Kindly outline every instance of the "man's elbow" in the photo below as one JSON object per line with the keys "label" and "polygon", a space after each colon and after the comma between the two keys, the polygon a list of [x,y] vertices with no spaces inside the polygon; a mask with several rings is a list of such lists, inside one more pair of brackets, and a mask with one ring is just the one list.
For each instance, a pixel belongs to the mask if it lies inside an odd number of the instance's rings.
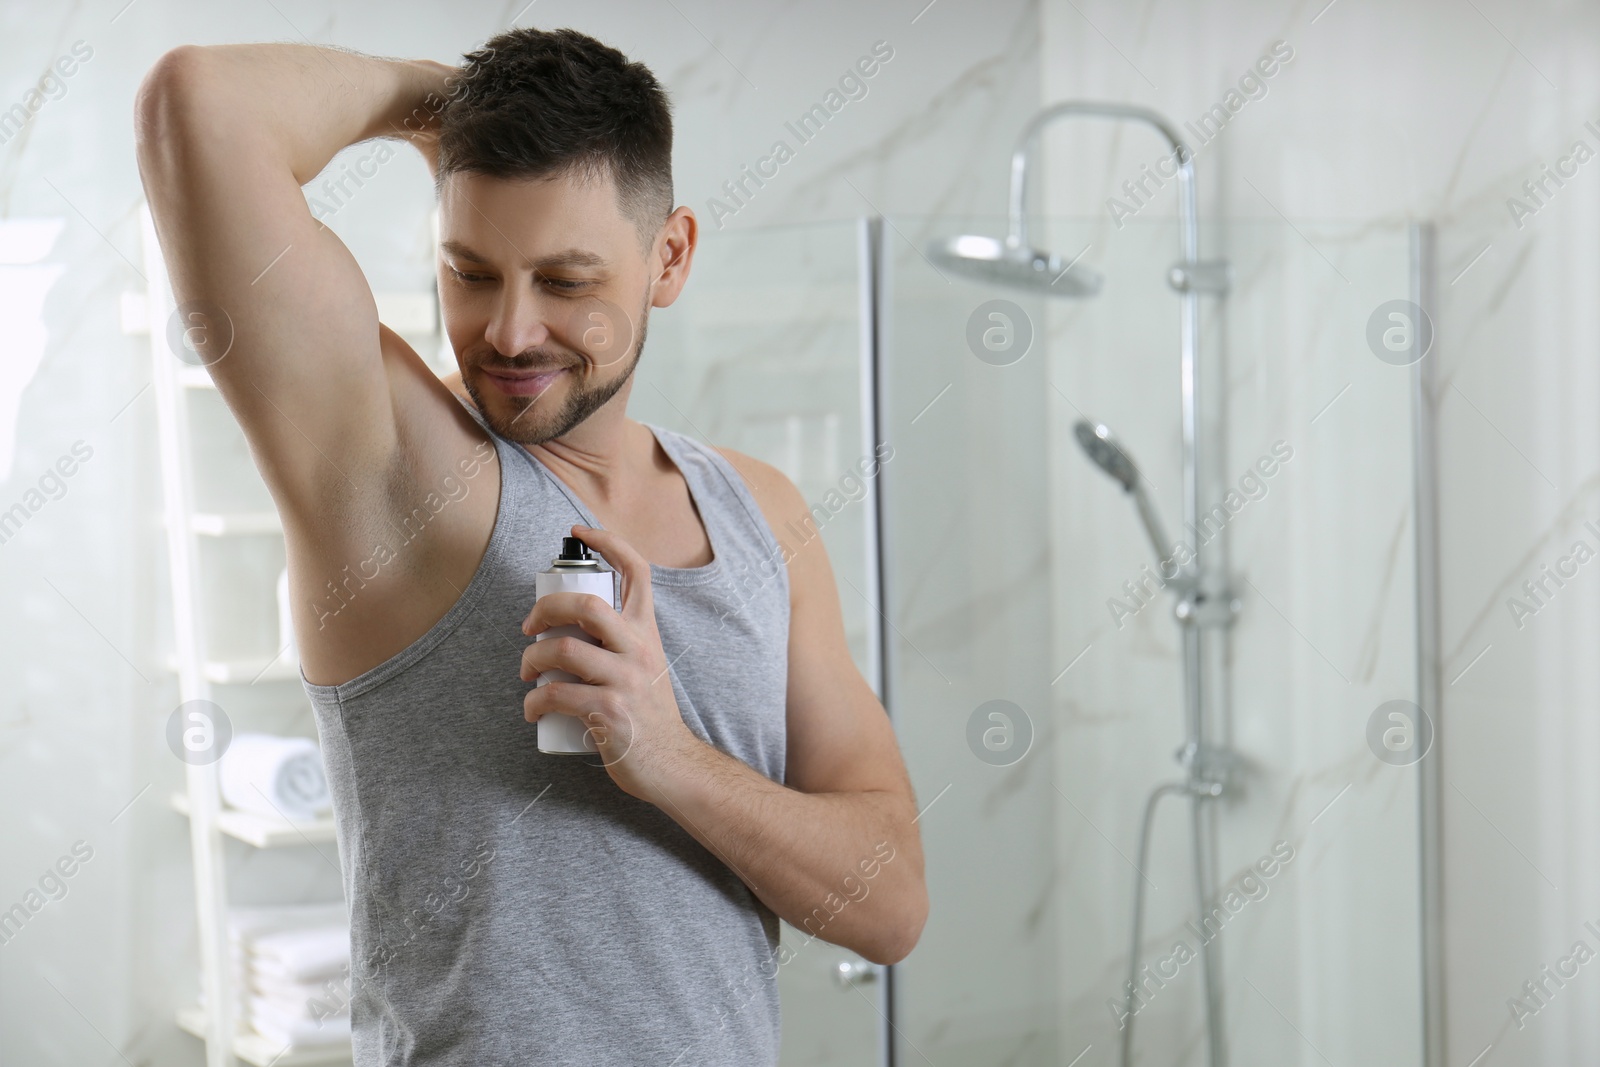
{"label": "man's elbow", "polygon": [[925,889],[919,885],[916,899],[900,907],[892,920],[884,924],[882,936],[872,945],[860,951],[860,955],[872,963],[885,966],[899,963],[909,956],[919,941],[929,912],[929,904]]}
{"label": "man's elbow", "polygon": [[163,148],[170,146],[172,137],[192,115],[194,104],[205,96],[202,71],[206,49],[201,46],[185,44],[173,48],[162,54],[142,79],[135,94],[134,107],[135,142],[142,167],[159,161]]}

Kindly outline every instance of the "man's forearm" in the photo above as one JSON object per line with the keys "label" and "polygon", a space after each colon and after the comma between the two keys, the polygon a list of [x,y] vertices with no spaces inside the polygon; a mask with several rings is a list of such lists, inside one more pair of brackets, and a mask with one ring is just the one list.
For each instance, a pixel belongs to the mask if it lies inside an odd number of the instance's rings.
{"label": "man's forearm", "polygon": [[654,802],[739,875],[759,899],[798,930],[850,948],[873,962],[892,963],[904,957],[919,935],[927,913],[921,845],[912,825],[915,813],[907,796],[891,792],[804,793],[774,782],[737,759],[691,736],[671,763],[670,780],[659,786]]}
{"label": "man's forearm", "polygon": [[431,91],[436,97],[443,81],[437,70],[419,62],[373,57],[334,48],[290,43],[185,46],[162,58],[169,70],[158,80],[164,108],[187,118],[199,117],[206,137],[238,139],[240,144],[265,145],[287,163],[299,184],[304,185],[324,169],[335,154],[350,145],[377,136],[407,137],[429,112],[425,103]]}

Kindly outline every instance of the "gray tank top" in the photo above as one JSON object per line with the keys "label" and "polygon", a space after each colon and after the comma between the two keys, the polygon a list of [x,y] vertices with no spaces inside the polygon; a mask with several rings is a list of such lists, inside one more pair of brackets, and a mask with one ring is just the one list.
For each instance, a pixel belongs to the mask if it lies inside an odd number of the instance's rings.
{"label": "gray tank top", "polygon": [[[545,755],[536,748],[536,727],[523,719],[519,658],[528,641],[519,627],[534,602],[536,572],[548,569],[572,523],[602,526],[576,495],[525,448],[492,432],[475,410],[464,404],[494,440],[500,475],[499,510],[484,558],[460,599],[428,632],[386,662],[337,687],[303,682],[313,707],[333,797],[338,849],[351,921],[351,1025],[355,1067],[543,1065],[746,1067],[777,1064],[779,1043],[778,919],[737,876],[659,808],[621,791],[594,756]],[[646,423],[686,480],[711,541],[714,561],[696,569],[651,565],[655,613],[677,703],[691,732],[777,782],[784,782],[789,581],[779,544],[744,482],[723,456],[685,435]]]}

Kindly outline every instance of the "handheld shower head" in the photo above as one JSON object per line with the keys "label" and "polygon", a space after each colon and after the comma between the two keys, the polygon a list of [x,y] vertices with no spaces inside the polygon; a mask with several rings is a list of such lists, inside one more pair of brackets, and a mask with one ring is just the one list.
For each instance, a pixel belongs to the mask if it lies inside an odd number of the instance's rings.
{"label": "handheld shower head", "polygon": [[1139,484],[1139,473],[1130,456],[1115,439],[1107,426],[1081,419],[1074,425],[1074,432],[1080,445],[1092,461],[1110,476],[1120,483],[1125,491],[1132,492]]}
{"label": "handheld shower head", "polygon": [[1174,552],[1174,544],[1168,540],[1156,509],[1145,492],[1141,476],[1130,455],[1115,438],[1107,426],[1081,419],[1074,425],[1074,433],[1080,445],[1088,456],[1096,465],[1120,484],[1126,492],[1133,496],[1143,524],[1164,572]]}

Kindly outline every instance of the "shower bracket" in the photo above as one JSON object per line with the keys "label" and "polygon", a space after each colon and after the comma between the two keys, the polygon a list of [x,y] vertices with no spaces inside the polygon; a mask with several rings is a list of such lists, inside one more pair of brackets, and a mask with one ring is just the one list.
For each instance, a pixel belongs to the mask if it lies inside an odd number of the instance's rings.
{"label": "shower bracket", "polygon": [[1233,272],[1231,262],[1223,259],[1175,263],[1168,271],[1168,284],[1179,293],[1191,291],[1216,295],[1226,294],[1232,286]]}
{"label": "shower bracket", "polygon": [[1242,602],[1228,590],[1224,589],[1220,593],[1208,594],[1193,584],[1183,591],[1174,607],[1174,613],[1181,625],[1208,628],[1224,628],[1230,626],[1242,608]]}
{"label": "shower bracket", "polygon": [[1184,788],[1189,794],[1205,797],[1221,797],[1235,780],[1240,757],[1230,748],[1190,741],[1174,751],[1174,758],[1188,772]]}

